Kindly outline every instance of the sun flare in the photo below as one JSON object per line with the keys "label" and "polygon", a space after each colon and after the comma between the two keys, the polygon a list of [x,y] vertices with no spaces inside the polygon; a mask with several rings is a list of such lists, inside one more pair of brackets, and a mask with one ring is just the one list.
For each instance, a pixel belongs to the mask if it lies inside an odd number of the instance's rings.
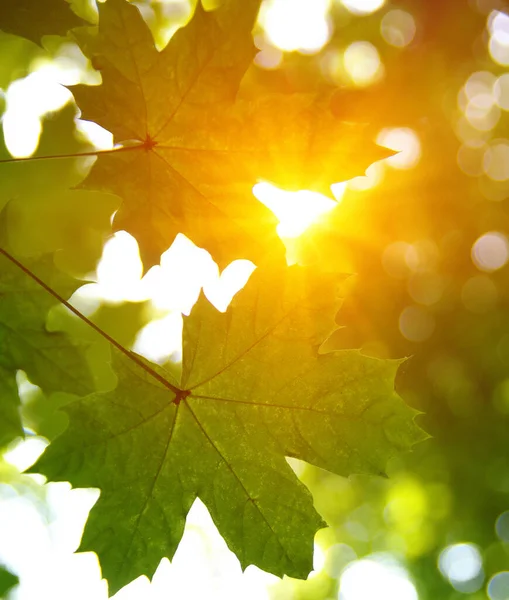
{"label": "sun flare", "polygon": [[277,231],[281,238],[294,238],[299,236],[323,215],[332,210],[338,204],[334,200],[319,193],[306,190],[292,192],[280,189],[270,183],[260,182],[253,187],[253,192],[256,198],[264,204],[275,214],[279,221]]}

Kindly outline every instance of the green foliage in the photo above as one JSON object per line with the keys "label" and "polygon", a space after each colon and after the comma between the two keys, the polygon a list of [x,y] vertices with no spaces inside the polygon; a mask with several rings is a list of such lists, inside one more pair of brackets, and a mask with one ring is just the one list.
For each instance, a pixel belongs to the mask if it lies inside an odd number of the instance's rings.
{"label": "green foliage", "polygon": [[0,597],[4,597],[13,587],[17,585],[18,581],[18,577],[14,575],[4,568],[5,567],[0,566]]}
{"label": "green foliage", "polygon": [[42,35],[66,35],[69,29],[85,24],[72,10],[66,0],[3,0],[0,6],[0,27],[4,32],[17,34],[39,44]]}
{"label": "green foliage", "polygon": [[[19,399],[15,376],[18,369],[25,371],[32,382],[46,392],[61,391],[84,395],[93,389],[91,377],[79,348],[74,348],[64,335],[47,331],[45,326],[47,311],[58,301],[43,288],[39,282],[28,276],[21,267],[7,258],[5,251],[1,249],[0,292],[0,345],[1,399],[0,444],[4,444],[22,432],[18,408]],[[24,267],[32,273],[37,273],[52,290],[66,297],[70,296],[79,285],[77,281],[56,270],[50,257],[46,257],[41,260],[26,262]]]}
{"label": "green foliage", "polygon": [[[99,487],[102,493],[85,530],[82,549],[97,551],[113,592],[141,573],[152,575],[162,556],[172,557],[181,538],[186,516],[196,496],[204,501],[224,538],[244,566],[255,564],[268,571],[303,578],[311,571],[314,533],[325,524],[313,506],[312,497],[284,460],[292,456],[341,475],[356,473],[384,474],[387,461],[425,437],[414,421],[415,414],[393,390],[398,361],[369,358],[356,350],[326,351],[320,346],[334,329],[339,303],[335,289],[342,276],[284,264],[284,247],[275,234],[276,217],[252,196],[251,188],[260,177],[290,188],[327,189],[331,184],[361,173],[370,163],[391,153],[372,144],[365,126],[339,121],[329,110],[329,95],[281,94],[253,98],[237,90],[254,53],[252,31],[260,0],[226,0],[217,10],[206,12],[199,3],[190,22],[176,33],[164,50],[158,51],[137,7],[124,0],[109,0],[99,8],[99,27],[74,31],[76,39],[102,77],[102,85],[72,88],[83,116],[110,130],[123,145],[97,153],[75,133],[75,108],[69,104],[60,114],[46,119],[35,160],[14,161],[2,150],[0,190],[2,254],[0,258],[0,442],[5,444],[22,434],[16,373],[20,369],[48,395],[49,412],[40,411],[43,395],[25,413],[26,421],[51,437],[61,429],[62,419],[53,411],[62,405],[70,421],[68,430],[54,440],[33,469],[54,481],[69,481],[76,487]],[[119,205],[113,228],[129,230],[138,241],[146,269],[156,263],[178,233],[184,233],[223,265],[236,258],[252,258],[260,267],[224,315],[201,298],[184,324],[181,378],[131,352],[132,324],[121,332],[104,323],[104,313],[88,319],[66,301],[93,267],[109,229],[110,216]],[[88,351],[93,343],[110,352],[118,384],[106,392]],[[80,320],[64,328],[67,334],[49,328],[48,311],[60,302]],[[36,30],[19,26],[22,4],[9,9],[12,20],[0,20],[2,29],[32,37]],[[59,15],[47,33],[63,33],[75,23],[64,25]],[[63,15],[68,9],[64,0],[55,1]],[[79,399],[59,396],[55,392],[75,393]],[[97,158],[88,178],[90,156]],[[137,324],[145,319],[135,310]]]}

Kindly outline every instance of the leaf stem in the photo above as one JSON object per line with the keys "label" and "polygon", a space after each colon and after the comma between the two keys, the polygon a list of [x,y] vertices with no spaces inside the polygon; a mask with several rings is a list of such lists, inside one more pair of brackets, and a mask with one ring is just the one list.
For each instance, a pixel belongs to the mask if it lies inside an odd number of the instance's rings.
{"label": "leaf stem", "polygon": [[164,386],[175,394],[180,398],[184,392],[181,389],[173,385],[153,369],[147,365],[144,361],[122,345],[89,319],[54,290],[27,267],[20,262],[4,249],[0,247],[0,253],[28,276],[63,305],[77,317],[89,326],[129,359]]}
{"label": "leaf stem", "polygon": [[42,156],[33,156],[17,158],[0,159],[0,164],[24,162],[41,160],[73,158],[86,157],[90,157],[105,154],[110,154],[142,149],[146,145],[140,142],[141,143],[135,145],[115,147],[111,149],[101,150],[97,150],[71,154],[61,154]]}

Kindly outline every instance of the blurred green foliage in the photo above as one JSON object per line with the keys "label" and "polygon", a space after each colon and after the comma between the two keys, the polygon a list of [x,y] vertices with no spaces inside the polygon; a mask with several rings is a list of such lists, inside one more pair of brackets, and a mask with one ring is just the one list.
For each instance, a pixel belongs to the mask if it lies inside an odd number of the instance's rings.
{"label": "blurred green foliage", "polygon": [[[509,507],[509,316],[509,283],[506,267],[485,274],[476,267],[471,256],[472,245],[486,232],[509,233],[509,182],[490,179],[481,167],[477,176],[466,175],[457,156],[462,144],[458,123],[463,116],[458,101],[459,92],[472,74],[485,70],[500,77],[508,67],[497,63],[490,57],[488,22],[499,6],[493,3],[392,1],[368,16],[352,16],[339,8],[333,13],[334,35],[318,56],[286,55],[280,70],[256,73],[257,82],[291,90],[310,84],[327,87],[323,56],[342,51],[355,40],[367,40],[377,47],[385,68],[383,80],[347,95],[348,82],[337,92],[332,106],[339,117],[366,119],[375,133],[386,127],[410,127],[419,137],[422,151],[418,165],[408,170],[386,169],[381,183],[366,191],[348,190],[336,210],[301,239],[297,254],[307,262],[318,262],[357,273],[350,292],[337,320],[344,326],[334,337],[336,347],[363,347],[365,352],[380,356],[411,357],[400,370],[397,388],[408,403],[425,413],[418,422],[433,436],[401,460],[392,462],[388,480],[356,477],[345,480],[306,465],[301,477],[313,492],[317,508],[333,528],[316,539],[327,551],[324,570],[306,582],[284,581],[274,592],[274,598],[323,599],[337,597],[339,568],[331,568],[339,544],[346,544],[358,558],[377,552],[392,552],[408,569],[422,600],[438,598],[486,598],[486,584],[496,572],[509,570],[508,541],[496,533],[495,522]],[[438,569],[438,556],[445,546],[463,542],[477,545],[482,555],[484,576],[464,592],[456,591]],[[392,9],[403,9],[415,17],[416,36],[406,48],[393,48],[384,41],[380,33],[382,19]],[[430,318],[432,332],[421,341],[411,341],[400,331],[400,315],[409,306]],[[503,139],[509,118],[503,110],[498,124],[486,131],[472,129],[470,145],[485,150],[492,139]]]}

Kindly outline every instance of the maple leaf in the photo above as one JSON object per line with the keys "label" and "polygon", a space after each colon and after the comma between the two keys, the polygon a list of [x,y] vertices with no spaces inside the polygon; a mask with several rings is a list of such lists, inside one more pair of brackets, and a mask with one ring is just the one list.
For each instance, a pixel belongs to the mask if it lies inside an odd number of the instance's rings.
{"label": "maple leaf", "polygon": [[71,427],[48,448],[31,471],[43,473],[52,481],[70,481],[74,487],[99,487],[102,493],[89,518],[80,550],[97,551],[112,593],[142,573],[152,575],[163,556],[172,557],[182,536],[187,513],[197,496],[206,504],[217,527],[244,567],[252,563],[275,574],[305,578],[311,569],[314,533],[325,524],[313,507],[312,497],[284,460],[289,455],[343,475],[355,473],[383,473],[387,459],[424,437],[413,421],[415,412],[404,404],[394,391],[394,378],[399,362],[369,358],[354,350],[320,354],[319,345],[334,326],[334,316],[337,310],[336,277],[315,275],[300,267],[285,269],[258,269],[225,314],[217,311],[202,297],[184,322],[182,374],[180,380],[132,353],[113,351],[113,363],[119,378],[117,389],[105,394],[93,394],[67,406]]}
{"label": "maple leaf", "polygon": [[[45,326],[48,310],[59,301],[24,271],[22,266],[0,247],[0,447],[23,433],[19,412],[19,399],[15,373],[20,369],[25,371],[30,381],[46,392],[61,391],[83,395],[93,390],[92,380],[80,348],[73,346],[65,334],[48,332]],[[51,256],[39,259],[29,259],[25,261],[26,268],[44,279],[51,288],[67,298],[81,284],[55,268]]]}
{"label": "maple leaf", "polygon": [[277,221],[271,211],[253,197],[252,187],[261,178],[294,188],[307,187],[330,193],[330,184],[361,174],[370,163],[392,153],[362,138],[362,128],[334,118],[326,102],[309,95],[274,95],[255,100],[235,99],[243,75],[250,64],[255,52],[251,33],[261,0],[227,0],[216,11],[206,12],[199,1],[192,20],[177,32],[161,53],[156,48],[150,32],[136,7],[125,0],[110,0],[99,7],[99,27],[97,32],[76,35],[82,49],[102,75],[102,86],[75,86],[72,90],[85,118],[96,122],[113,133],[116,141],[126,144],[116,152],[100,154],[86,186],[113,191],[124,201],[115,218],[114,229],[129,231],[138,241],[145,267],[155,264],[179,232],[210,252],[220,265],[237,258],[248,258],[257,262],[268,254],[284,257],[284,248],[275,231]]}
{"label": "maple leaf", "polygon": [[0,29],[5,32],[26,38],[38,44],[42,35],[57,35],[66,36],[69,29],[85,24],[74,12],[66,0],[2,0],[0,4]]}

